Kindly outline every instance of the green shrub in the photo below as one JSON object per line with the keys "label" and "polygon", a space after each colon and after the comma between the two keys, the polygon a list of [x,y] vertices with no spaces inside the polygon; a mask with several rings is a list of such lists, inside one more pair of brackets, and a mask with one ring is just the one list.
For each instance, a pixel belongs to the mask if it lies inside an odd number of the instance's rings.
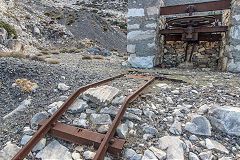
{"label": "green shrub", "polygon": [[18,37],[18,36],[16,31],[14,27],[5,22],[0,20],[0,28],[3,28],[7,31],[8,35],[14,34],[13,35],[15,36],[12,38],[17,39]]}
{"label": "green shrub", "polygon": [[82,56],[82,60],[92,60],[92,56],[87,54],[83,54]]}
{"label": "green shrub", "polygon": [[68,53],[68,50],[67,49],[63,49],[58,52],[62,53]]}
{"label": "green shrub", "polygon": [[51,13],[47,12],[45,12],[44,15],[50,17],[51,15]]}
{"label": "green shrub", "polygon": [[103,26],[103,30],[106,31],[108,30],[108,27],[107,26]]}
{"label": "green shrub", "polygon": [[55,18],[58,19],[58,20],[62,18],[61,17],[60,15]]}
{"label": "green shrub", "polygon": [[74,23],[74,19],[72,18],[70,18],[67,23],[67,25],[72,25],[70,24]]}

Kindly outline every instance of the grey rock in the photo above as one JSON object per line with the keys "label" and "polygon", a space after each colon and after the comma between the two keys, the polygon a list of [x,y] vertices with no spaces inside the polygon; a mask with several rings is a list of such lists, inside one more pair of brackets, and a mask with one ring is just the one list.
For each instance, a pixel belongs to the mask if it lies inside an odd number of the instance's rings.
{"label": "grey rock", "polygon": [[134,127],[134,123],[131,121],[127,120],[126,123],[127,124],[129,128],[133,128]]}
{"label": "grey rock", "polygon": [[108,129],[109,131],[110,126],[108,125],[102,125],[98,128],[98,132],[103,134],[107,133]]}
{"label": "grey rock", "polygon": [[27,99],[23,101],[22,101],[18,107],[8,114],[3,117],[3,119],[6,119],[14,115],[14,114],[18,114],[18,113],[23,111],[29,107],[30,107],[31,103],[31,99]]}
{"label": "grey rock", "polygon": [[199,160],[198,156],[195,154],[191,152],[189,152],[188,160]]}
{"label": "grey rock", "polygon": [[111,104],[114,105],[119,105],[123,104],[124,100],[125,100],[126,96],[119,96],[121,97],[117,97],[112,100]]}
{"label": "grey rock", "polygon": [[87,101],[90,101],[94,103],[99,105],[103,105],[105,106],[111,103],[112,99],[121,92],[116,88],[110,86],[104,85],[105,86],[101,86],[96,88],[91,88],[84,92],[83,95],[83,99]]}
{"label": "grey rock", "polygon": [[213,106],[209,111],[209,118],[212,125],[218,129],[230,135],[233,135],[240,136],[240,108],[227,106],[219,107],[221,106]]}
{"label": "grey rock", "polygon": [[7,142],[5,147],[0,151],[0,159],[3,160],[9,160],[13,158],[18,152],[21,148],[14,144],[13,145],[10,141],[8,142]]}
{"label": "grey rock", "polygon": [[144,115],[149,118],[153,118],[151,117],[155,114],[153,112],[149,110],[149,109],[148,107],[145,111],[144,109]]}
{"label": "grey rock", "polygon": [[90,116],[90,120],[91,120],[93,124],[98,125],[98,124],[101,125],[109,124],[110,126],[112,123],[112,121],[110,115],[106,114],[91,114]]}
{"label": "grey rock", "polygon": [[142,110],[141,109],[131,108],[127,108],[127,112],[128,112],[138,115],[142,115]]}
{"label": "grey rock", "polygon": [[126,138],[128,132],[128,128],[127,124],[121,124],[117,127],[116,131],[119,137],[123,139],[127,139]]}
{"label": "grey rock", "polygon": [[31,120],[30,122],[32,130],[33,129],[37,129],[38,128],[38,124],[44,119],[47,119],[48,117],[48,116],[47,112],[42,112],[35,114]]}
{"label": "grey rock", "polygon": [[164,89],[170,89],[171,87],[171,86],[165,83],[159,83],[157,84],[156,85],[156,86],[161,88]]}
{"label": "grey rock", "polygon": [[172,125],[169,130],[172,134],[177,135],[181,135],[182,133],[181,123],[177,121],[175,121]]}
{"label": "grey rock", "polygon": [[33,32],[36,36],[40,36],[41,34],[41,33],[40,29],[36,26],[34,26]]}
{"label": "grey rock", "polygon": [[68,98],[68,96],[60,96],[59,99],[61,101],[66,101]]}
{"label": "grey rock", "polygon": [[154,137],[153,136],[152,134],[144,134],[143,137],[144,140],[148,140]]}
{"label": "grey rock", "polygon": [[184,149],[183,147],[184,143],[179,137],[173,136],[165,136],[159,139],[159,145],[160,149],[165,150],[167,150],[167,159],[170,160],[176,160],[176,159],[180,160],[184,160]]}
{"label": "grey rock", "polygon": [[158,130],[152,126],[148,125],[144,125],[146,126],[143,126],[143,130],[145,133],[154,134],[158,133]]}
{"label": "grey rock", "polygon": [[72,158],[71,154],[67,148],[59,143],[58,141],[54,140],[52,142],[47,145],[44,149],[40,151],[36,154],[36,158],[41,158],[43,160],[55,159],[59,159],[72,160]]}
{"label": "grey rock", "polygon": [[142,159],[142,155],[141,154],[137,154],[133,149],[126,149],[124,156],[126,158],[129,160],[141,160]]}
{"label": "grey rock", "polygon": [[7,38],[7,32],[4,28],[0,28],[0,44],[4,44],[4,42]]}
{"label": "grey rock", "polygon": [[[106,107],[101,109],[100,112],[100,113],[109,114],[113,117],[115,117],[117,114],[119,110],[119,109],[113,106],[109,106],[111,107]],[[136,120],[141,121],[141,118],[136,115],[133,114],[128,112],[125,112],[124,116],[123,117],[123,118],[131,120]]]}
{"label": "grey rock", "polygon": [[58,85],[58,89],[62,91],[66,91],[70,89],[70,86],[67,86],[67,85],[63,83],[59,83]]}
{"label": "grey rock", "polygon": [[198,139],[198,137],[194,135],[191,135],[189,138],[190,141],[197,141]]}
{"label": "grey rock", "polygon": [[213,158],[212,153],[211,151],[206,151],[208,152],[203,152],[199,154],[200,159],[203,160],[212,160],[212,156]]}
{"label": "grey rock", "polygon": [[94,152],[89,151],[85,151],[83,154],[84,158],[87,160],[92,160],[94,157],[96,153]]}
{"label": "grey rock", "polygon": [[93,48],[88,49],[88,52],[91,54],[96,55],[109,56],[112,54],[107,50],[103,48],[101,51],[99,48],[95,47]]}
{"label": "grey rock", "polygon": [[198,114],[202,115],[208,112],[209,108],[211,107],[205,104],[201,106],[198,110]]}
{"label": "grey rock", "polygon": [[[42,138],[32,150],[34,152],[41,150],[45,147],[46,143],[46,139],[44,138]],[[32,138],[32,136],[26,135],[24,135],[21,140],[20,144],[23,146]]]}
{"label": "grey rock", "polygon": [[61,101],[57,101],[59,102],[55,102],[49,105],[48,108],[57,108],[57,109],[61,107],[61,105],[65,102]]}
{"label": "grey rock", "polygon": [[206,146],[208,149],[217,151],[223,153],[229,154],[229,152],[223,145],[218,142],[214,140],[208,139],[208,137],[205,141]]}
{"label": "grey rock", "polygon": [[84,128],[87,128],[89,125],[88,120],[84,119],[81,119],[77,118],[73,121],[73,125],[76,126]]}
{"label": "grey rock", "polygon": [[87,109],[86,110],[87,115],[88,114],[93,114],[97,112],[95,110]]}
{"label": "grey rock", "polygon": [[144,152],[144,156],[143,156],[142,160],[158,160],[158,159],[154,154],[153,152],[149,150],[145,150]]}
{"label": "grey rock", "polygon": [[200,135],[211,136],[211,126],[207,118],[199,115],[195,116],[192,120],[192,122],[187,122],[185,128],[185,130],[190,132],[194,134]]}
{"label": "grey rock", "polygon": [[174,103],[171,97],[166,97],[166,101],[170,104],[174,104]]}
{"label": "grey rock", "polygon": [[168,155],[163,151],[159,149],[152,146],[148,149],[151,150],[153,152],[156,157],[160,160],[165,160],[166,159],[166,155]]}
{"label": "grey rock", "polygon": [[84,101],[82,99],[78,99],[69,107],[68,112],[75,113],[83,112],[84,111],[88,108],[88,104]]}

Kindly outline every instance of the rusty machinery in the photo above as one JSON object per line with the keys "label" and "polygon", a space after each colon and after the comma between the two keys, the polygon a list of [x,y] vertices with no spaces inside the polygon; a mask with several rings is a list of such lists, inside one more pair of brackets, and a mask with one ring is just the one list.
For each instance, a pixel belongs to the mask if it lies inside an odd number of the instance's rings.
{"label": "rusty machinery", "polygon": [[[230,9],[231,0],[219,0],[221,1],[216,1],[200,3],[182,5],[174,6],[161,7],[160,12],[160,16],[165,16],[179,14],[184,14],[188,13],[189,15],[184,17],[176,18],[166,18],[166,28],[160,31],[160,35],[164,35],[165,41],[183,41],[187,43],[185,51],[185,61],[192,61],[192,57],[196,44],[200,41],[204,41],[213,42],[222,40],[222,33],[226,32],[228,28],[227,26],[223,26],[218,23],[222,21],[222,14],[214,15],[203,15],[205,16],[197,15],[193,15],[194,12],[202,12],[222,10]],[[188,50],[190,45],[192,45],[192,50],[190,55],[188,58]]]}

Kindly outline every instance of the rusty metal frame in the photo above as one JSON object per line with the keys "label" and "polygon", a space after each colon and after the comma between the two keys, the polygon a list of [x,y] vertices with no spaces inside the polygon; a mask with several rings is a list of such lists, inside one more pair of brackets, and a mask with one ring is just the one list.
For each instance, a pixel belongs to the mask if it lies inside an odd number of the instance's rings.
{"label": "rusty metal frame", "polygon": [[[40,122],[38,130],[22,149],[11,159],[14,160],[21,160],[25,158],[28,154],[34,147],[47,133],[55,137],[68,141],[79,144],[85,144],[92,145],[98,149],[96,154],[93,160],[103,160],[106,152],[107,151],[116,155],[120,156],[125,140],[123,139],[118,139],[113,137],[116,131],[116,129],[120,122],[126,110],[127,106],[137,98],[142,92],[146,88],[155,80],[158,78],[152,76],[134,75],[125,75],[123,74],[113,77],[88,85],[81,87],[69,97],[65,103],[48,119],[46,119]],[[92,132],[82,128],[79,128],[67,125],[57,122],[57,121],[63,114],[74,102],[80,94],[87,90],[87,89],[99,86],[109,82],[117,78],[124,77],[130,78],[145,79],[149,79],[146,83],[132,94],[127,97],[115,118],[110,128],[106,134],[101,134],[96,132]]]}
{"label": "rusty metal frame", "polygon": [[104,84],[113,80],[121,77],[125,75],[122,75],[124,74],[120,75],[103,80],[102,81],[91,84],[81,87],[69,97],[65,103],[49,118],[45,124],[41,126],[38,130],[28,142],[27,144],[23,146],[23,148],[11,159],[14,160],[21,160],[25,158],[34,147],[50,130],[52,128],[55,126],[57,121],[63,114],[71,105],[76,100],[79,95],[85,91],[90,88],[96,87],[100,85]]}
{"label": "rusty metal frame", "polygon": [[199,12],[212,11],[221,10],[230,9],[231,0],[221,0],[219,1],[206,2],[200,3],[189,4],[181,5],[172,6],[162,7],[160,9],[160,15],[172,15],[177,14],[188,13],[187,10],[188,6],[195,6],[196,8],[197,9],[193,12]]}

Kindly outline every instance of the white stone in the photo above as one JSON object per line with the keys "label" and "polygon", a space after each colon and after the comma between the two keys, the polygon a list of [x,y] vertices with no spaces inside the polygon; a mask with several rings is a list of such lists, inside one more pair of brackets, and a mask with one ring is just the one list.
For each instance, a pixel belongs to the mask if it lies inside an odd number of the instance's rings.
{"label": "white stone", "polygon": [[58,85],[58,89],[62,91],[67,91],[70,87],[63,83],[59,83]]}
{"label": "white stone", "polygon": [[199,160],[198,156],[195,154],[191,152],[189,152],[189,156],[188,160]]}
{"label": "white stone", "polygon": [[139,26],[141,25],[137,24],[130,25],[128,23],[127,30],[131,30],[138,29],[141,27]]}
{"label": "white stone", "polygon": [[165,136],[159,139],[159,145],[160,149],[165,150],[167,149],[167,159],[170,160],[176,160],[174,159],[180,160],[184,160],[184,152],[183,147],[184,143],[179,137],[173,136]]}
{"label": "white stone", "polygon": [[117,89],[117,88],[106,85],[102,86],[100,86],[96,88],[91,88],[84,92],[83,95],[83,99],[87,101],[90,101],[94,103],[99,105],[103,105],[105,106],[109,104],[110,104],[114,97],[120,93],[119,89]]}
{"label": "white stone", "polygon": [[131,17],[141,17],[145,16],[144,11],[144,9],[143,8],[139,9],[134,8],[132,9],[128,9],[128,15],[126,16]]}
{"label": "white stone", "polygon": [[141,160],[157,160],[159,159],[155,156],[153,152],[149,150],[145,150],[143,159]]}
{"label": "white stone", "polygon": [[212,157],[212,152],[210,151],[206,151],[208,152],[203,152],[199,154],[199,156],[201,159],[202,160],[212,160],[213,156]]}
{"label": "white stone", "polygon": [[232,38],[235,39],[240,39],[240,25],[236,25],[231,28],[232,30]]}
{"label": "white stone", "polygon": [[57,159],[72,160],[72,158],[71,154],[67,148],[59,143],[59,142],[55,140],[50,143],[42,150],[37,153],[36,158],[43,159],[41,160]]}
{"label": "white stone", "polygon": [[127,52],[130,53],[135,53],[135,51],[136,45],[132,45],[128,44],[127,47]]}
{"label": "white stone", "polygon": [[177,135],[183,134],[182,133],[181,123],[177,121],[175,121],[172,125],[169,130],[172,134]]}
{"label": "white stone", "polygon": [[128,61],[131,65],[132,67],[137,68],[153,68],[154,64],[153,61],[155,56],[139,57],[138,58],[135,54],[131,54],[128,59]]}
{"label": "white stone", "polygon": [[127,124],[121,124],[117,127],[116,131],[119,137],[123,139],[127,139],[126,138],[128,132],[128,128]]}
{"label": "white stone", "polygon": [[72,158],[75,160],[79,160],[81,157],[80,153],[79,153],[75,151],[72,153]]}
{"label": "white stone", "polygon": [[155,30],[151,30],[145,31],[137,30],[139,31],[133,31],[129,32],[127,36],[127,40],[136,41],[149,39],[157,37],[156,36],[156,32]]}
{"label": "white stone", "polygon": [[232,59],[230,63],[227,68],[227,71],[235,73],[240,73],[240,62],[236,62]]}
{"label": "white stone", "polygon": [[147,23],[146,28],[152,29],[156,29],[157,25],[156,23],[150,23],[152,24],[148,24]]}
{"label": "white stone", "polygon": [[236,19],[236,21],[240,21],[240,15],[236,15],[232,17]]}
{"label": "white stone", "polygon": [[21,148],[14,144],[13,145],[10,141],[8,142],[7,142],[5,147],[0,151],[0,159],[3,160],[9,160],[13,158]]}
{"label": "white stone", "polygon": [[156,86],[161,88],[164,89],[170,89],[172,87],[167,84],[163,83],[159,83],[157,84],[156,85]]}
{"label": "white stone", "polygon": [[223,145],[218,142],[214,140],[208,139],[208,137],[205,141],[206,145],[207,148],[211,150],[212,149],[216,151],[220,151],[218,152],[229,154],[229,152]]}
{"label": "white stone", "polygon": [[93,159],[96,153],[94,152],[89,151],[85,151],[83,154],[84,158],[88,160]]}
{"label": "white stone", "polygon": [[152,146],[148,149],[151,150],[153,152],[156,157],[160,160],[165,160],[166,158],[166,153],[163,151],[159,149]]}
{"label": "white stone", "polygon": [[159,8],[155,7],[148,7],[147,10],[147,14],[150,16],[154,15],[158,15],[159,13]]}

